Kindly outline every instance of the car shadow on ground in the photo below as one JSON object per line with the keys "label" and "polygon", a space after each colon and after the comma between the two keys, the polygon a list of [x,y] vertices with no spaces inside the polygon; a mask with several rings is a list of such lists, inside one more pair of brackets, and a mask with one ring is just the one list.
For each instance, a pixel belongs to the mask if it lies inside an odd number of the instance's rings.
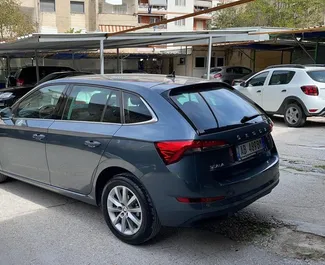
{"label": "car shadow on ground", "polygon": [[[321,117],[311,117],[313,118],[308,118],[304,127],[310,128],[315,127],[325,127],[325,118]],[[284,118],[280,116],[273,116],[272,119],[273,123],[274,121],[275,126],[284,127],[289,127],[285,124],[284,119]]]}
{"label": "car shadow on ground", "polygon": [[[10,195],[3,195],[11,199],[9,202],[2,202],[2,206],[4,212],[1,217],[0,222],[5,222],[12,219],[18,219],[22,216],[31,214],[34,210],[35,213],[56,210],[60,215],[64,214],[65,219],[71,218],[72,223],[78,216],[78,222],[87,223],[92,227],[97,227],[99,233],[105,233],[114,238],[107,227],[102,216],[100,209],[94,206],[83,203],[35,186],[15,180],[11,180],[0,185],[0,194],[2,189]],[[146,245],[159,244],[167,240],[177,240],[175,238],[189,230],[196,234],[202,232],[210,232],[217,236],[220,236],[236,242],[247,242],[254,241],[258,238],[269,235],[277,224],[262,216],[257,212],[244,210],[230,217],[224,218],[212,219],[196,223],[196,224],[189,228],[163,228],[156,238],[150,241]],[[9,215],[5,213],[7,208],[10,208]],[[92,218],[88,218],[89,214]],[[85,216],[84,220],[81,216]],[[58,231],[61,228],[57,227]]]}

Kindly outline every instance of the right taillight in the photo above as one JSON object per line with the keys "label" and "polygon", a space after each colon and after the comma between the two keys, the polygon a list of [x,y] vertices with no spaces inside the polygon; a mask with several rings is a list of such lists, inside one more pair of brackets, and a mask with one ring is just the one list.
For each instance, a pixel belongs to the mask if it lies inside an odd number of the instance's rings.
{"label": "right taillight", "polygon": [[24,80],[22,79],[17,79],[17,86],[22,86],[24,84]]}
{"label": "right taillight", "polygon": [[164,161],[167,165],[175,163],[182,159],[185,154],[189,152],[200,152],[212,148],[221,148],[227,146],[227,144],[225,141],[217,140],[206,140],[202,141],[198,140],[186,140],[182,141],[173,141],[159,142],[155,143],[157,149],[160,155]]}
{"label": "right taillight", "polygon": [[317,86],[313,85],[305,85],[307,86],[302,86],[301,89],[306,95],[313,96],[317,96],[319,95],[319,91]]}
{"label": "right taillight", "polygon": [[222,76],[222,74],[220,73],[218,73],[214,75],[214,78],[221,78]]}

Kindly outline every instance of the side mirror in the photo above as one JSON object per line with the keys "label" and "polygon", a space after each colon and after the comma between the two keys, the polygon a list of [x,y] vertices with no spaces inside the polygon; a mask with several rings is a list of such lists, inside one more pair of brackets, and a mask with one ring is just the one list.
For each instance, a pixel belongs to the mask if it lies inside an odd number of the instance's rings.
{"label": "side mirror", "polygon": [[10,108],[9,107],[2,109],[0,112],[0,118],[3,120],[8,120],[13,118],[13,114]]}
{"label": "side mirror", "polygon": [[247,85],[248,84],[244,81],[240,83],[241,88],[242,87],[246,87]]}

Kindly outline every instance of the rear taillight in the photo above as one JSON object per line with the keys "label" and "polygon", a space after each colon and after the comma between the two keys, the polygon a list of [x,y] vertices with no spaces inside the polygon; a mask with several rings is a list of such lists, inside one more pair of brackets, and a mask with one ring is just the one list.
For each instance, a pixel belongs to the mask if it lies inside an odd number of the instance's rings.
{"label": "rear taillight", "polygon": [[222,76],[222,74],[220,73],[218,73],[214,75],[214,78],[221,78]]}
{"label": "rear taillight", "polygon": [[306,95],[313,96],[317,96],[319,95],[319,91],[317,86],[313,85],[305,85],[307,86],[302,86],[301,89]]}
{"label": "rear taillight", "polygon": [[24,84],[24,80],[22,79],[17,79],[17,86],[22,86]]}
{"label": "rear taillight", "polygon": [[200,152],[208,149],[219,148],[225,147],[228,144],[224,141],[218,140],[208,140],[204,141],[194,140],[187,140],[183,141],[175,141],[159,142],[155,144],[158,151],[160,155],[164,161],[167,165],[177,162],[187,153]]}

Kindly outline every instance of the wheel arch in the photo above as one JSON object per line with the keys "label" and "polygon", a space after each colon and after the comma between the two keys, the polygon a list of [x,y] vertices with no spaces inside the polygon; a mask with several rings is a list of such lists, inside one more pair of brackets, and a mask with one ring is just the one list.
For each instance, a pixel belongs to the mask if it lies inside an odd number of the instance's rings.
{"label": "wheel arch", "polygon": [[293,96],[288,96],[290,97],[285,98],[279,109],[276,113],[279,114],[284,115],[285,109],[287,105],[292,104],[294,103],[299,105],[302,109],[306,116],[310,116],[310,114],[307,109],[305,105],[301,99],[297,97]]}
{"label": "wheel arch", "polygon": [[113,159],[109,159],[100,163],[97,169],[96,177],[93,179],[92,196],[94,198],[97,205],[100,205],[101,196],[103,189],[107,182],[111,179],[116,175],[124,173],[127,173],[134,177],[131,179],[139,185],[143,186],[140,178],[144,175],[132,165],[124,161]]}

